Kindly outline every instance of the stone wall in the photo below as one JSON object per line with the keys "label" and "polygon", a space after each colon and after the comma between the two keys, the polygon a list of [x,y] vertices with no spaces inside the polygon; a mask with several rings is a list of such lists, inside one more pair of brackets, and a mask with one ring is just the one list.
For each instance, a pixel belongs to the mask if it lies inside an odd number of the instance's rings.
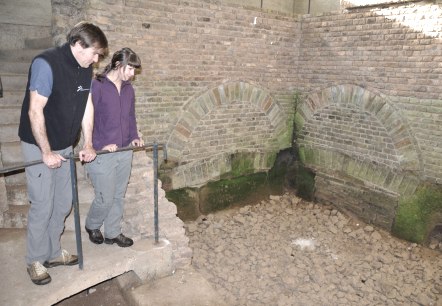
{"label": "stone wall", "polygon": [[[49,37],[51,26],[51,17],[50,13],[51,9],[51,0],[45,0],[37,1],[29,0],[18,0],[14,1],[1,1],[0,18],[0,50],[12,50],[26,48],[26,40],[32,39],[45,38]],[[31,6],[33,10],[29,10]]]}
{"label": "stone wall", "polygon": [[[151,151],[147,156],[145,151],[135,151],[133,157],[132,166],[132,170],[125,199],[124,214],[122,225],[122,232],[126,234],[130,237],[142,239],[150,238],[153,242],[155,235],[154,212],[154,172],[152,155]],[[185,233],[184,224],[177,216],[177,209],[174,203],[168,201],[163,190],[161,181],[158,181],[158,235],[160,239],[165,239],[171,243],[173,251],[174,261],[174,267],[182,267],[191,263],[192,252],[188,245],[189,240]]]}
{"label": "stone wall", "polygon": [[[77,0],[73,1],[67,0],[51,0],[52,6],[52,34],[54,45],[60,45],[66,42],[66,36],[68,32],[74,25],[83,20],[87,20],[86,13],[87,9],[90,5],[90,0]],[[94,20],[89,20],[92,22]]]}

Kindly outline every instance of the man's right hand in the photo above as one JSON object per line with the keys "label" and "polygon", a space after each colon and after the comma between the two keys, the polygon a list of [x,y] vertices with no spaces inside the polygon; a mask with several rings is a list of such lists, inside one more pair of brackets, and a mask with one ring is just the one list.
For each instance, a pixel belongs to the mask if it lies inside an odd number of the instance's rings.
{"label": "man's right hand", "polygon": [[46,164],[49,168],[53,169],[61,167],[62,162],[66,161],[66,159],[61,155],[57,153],[55,153],[51,151],[51,152],[46,153],[42,153],[42,159],[45,165]]}

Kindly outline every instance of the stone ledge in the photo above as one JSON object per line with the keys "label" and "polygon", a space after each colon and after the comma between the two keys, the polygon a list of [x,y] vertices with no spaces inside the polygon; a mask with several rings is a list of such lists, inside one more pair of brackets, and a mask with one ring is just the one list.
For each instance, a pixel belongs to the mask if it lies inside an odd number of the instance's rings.
{"label": "stone ledge", "polygon": [[[0,255],[2,259],[0,266],[4,276],[3,284],[0,288],[0,304],[12,306],[17,305],[51,305],[99,283],[133,270],[142,281],[152,280],[171,275],[174,270],[172,246],[168,241],[162,240],[156,245],[152,239],[135,240],[134,246],[127,248],[121,248],[115,245],[96,245],[84,239],[82,244],[84,261],[84,266],[82,271],[78,266],[66,267],[59,267],[48,269],[52,279],[51,283],[44,286],[36,286],[31,282],[27,273],[24,258],[26,241],[25,243],[26,230],[1,229],[0,234]],[[73,232],[65,232],[62,237],[62,244],[69,252],[76,253],[75,236]]]}

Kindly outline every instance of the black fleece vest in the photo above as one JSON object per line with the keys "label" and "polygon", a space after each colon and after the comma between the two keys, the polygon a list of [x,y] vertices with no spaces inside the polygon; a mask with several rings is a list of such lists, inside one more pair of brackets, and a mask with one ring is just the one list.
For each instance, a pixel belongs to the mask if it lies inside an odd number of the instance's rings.
{"label": "black fleece vest", "polygon": [[[53,78],[52,92],[43,111],[44,113],[47,137],[52,150],[61,150],[74,145],[78,138],[90,88],[92,77],[92,66],[88,68],[81,68],[72,53],[68,43],[60,47],[50,49],[45,51],[33,59],[42,58],[48,62],[52,70]],[[22,141],[37,145],[31,129],[30,119],[28,114],[30,102],[30,94],[29,87],[31,72],[30,67],[28,77],[28,82],[22,108],[19,129],[19,136]]]}

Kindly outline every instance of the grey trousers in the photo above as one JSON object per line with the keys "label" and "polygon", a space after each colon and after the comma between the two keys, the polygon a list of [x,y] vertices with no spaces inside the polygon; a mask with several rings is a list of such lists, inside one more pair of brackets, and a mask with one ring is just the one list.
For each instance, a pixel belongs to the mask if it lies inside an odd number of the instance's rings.
{"label": "grey trousers", "polygon": [[[61,255],[60,237],[64,229],[65,218],[70,212],[72,205],[72,191],[70,171],[70,166],[69,162],[63,162],[61,167],[56,169],[50,169],[44,163],[28,167],[25,170],[27,182],[28,197],[31,205],[28,215],[27,232],[27,249],[26,262],[28,265],[36,261],[42,262],[53,259]],[[22,151],[26,162],[42,159],[41,151],[38,146],[30,144],[25,142],[21,142]],[[58,151],[53,151],[63,155],[68,155],[72,152],[72,148],[71,147]]]}
{"label": "grey trousers", "polygon": [[109,153],[98,156],[93,162],[86,164],[86,168],[94,187],[95,196],[87,216],[85,224],[88,229],[100,229],[103,225],[104,229],[104,236],[111,239],[117,237],[121,232],[121,221],[123,216],[124,206],[124,199],[131,171],[131,167],[133,151],[122,151],[124,152]]}

